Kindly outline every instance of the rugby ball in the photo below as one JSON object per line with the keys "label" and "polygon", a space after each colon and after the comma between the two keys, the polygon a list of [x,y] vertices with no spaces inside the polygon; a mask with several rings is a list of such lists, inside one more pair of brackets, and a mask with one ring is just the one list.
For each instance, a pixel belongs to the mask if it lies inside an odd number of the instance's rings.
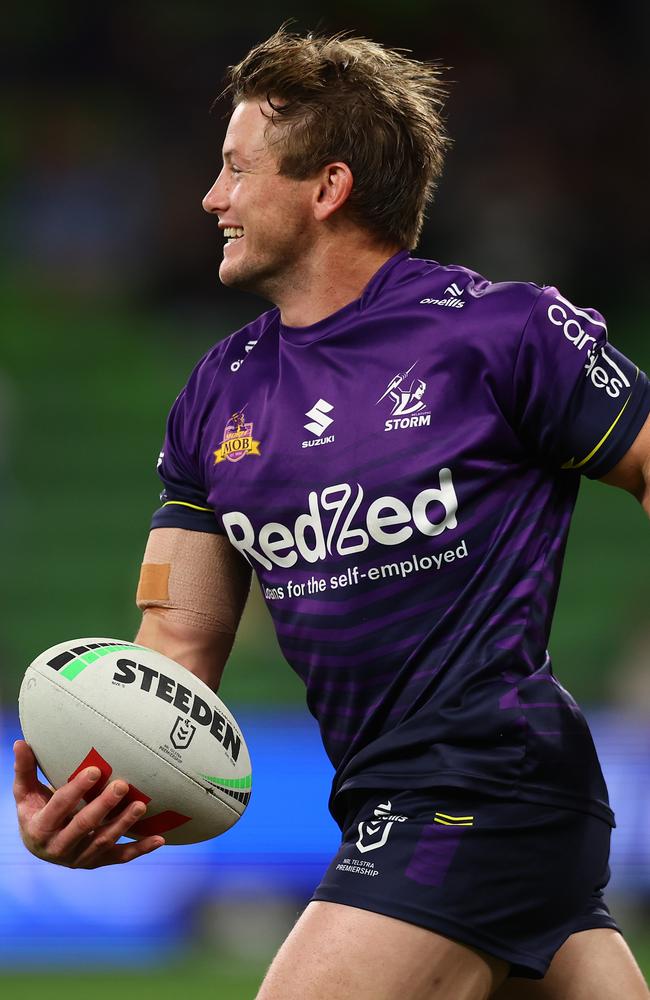
{"label": "rugby ball", "polygon": [[86,638],[60,643],[40,654],[27,669],[20,691],[19,712],[23,734],[35,753],[40,769],[53,787],[58,788],[85,767],[95,765],[101,769],[101,778],[86,798],[94,798],[110,780],[121,778],[130,785],[126,801],[142,800],[147,806],[147,813],[127,834],[134,839],[160,833],[169,844],[187,844],[211,839],[232,827],[243,813],[251,794],[251,763],[243,734],[229,710],[207,685],[169,657],[134,643],[108,638]]}

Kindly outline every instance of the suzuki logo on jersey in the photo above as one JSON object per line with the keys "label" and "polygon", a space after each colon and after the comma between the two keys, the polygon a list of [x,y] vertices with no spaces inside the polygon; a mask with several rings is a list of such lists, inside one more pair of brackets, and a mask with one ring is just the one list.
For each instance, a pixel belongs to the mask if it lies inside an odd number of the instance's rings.
{"label": "suzuki logo on jersey", "polygon": [[377,401],[376,406],[388,397],[394,402],[390,415],[396,419],[387,419],[383,430],[388,431],[419,426],[426,426],[430,424],[431,416],[423,397],[427,383],[421,379],[415,378],[407,384],[406,380],[417,363],[417,360],[407,371],[394,375],[384,392]]}
{"label": "suzuki logo on jersey", "polygon": [[260,455],[259,447],[260,441],[252,439],[253,422],[245,422],[243,410],[234,413],[224,428],[224,436],[220,445],[213,453],[215,457],[215,465],[225,460],[232,462],[238,462],[248,455]]}
{"label": "suzuki logo on jersey", "polygon": [[302,447],[304,448],[326,444],[333,442],[336,438],[333,434],[323,437],[322,435],[333,422],[333,418],[329,417],[327,414],[333,410],[333,405],[321,398],[314,405],[311,410],[307,411],[305,415],[311,418],[311,421],[303,426],[313,435],[316,440],[308,440],[302,442]]}
{"label": "suzuki logo on jersey", "polygon": [[379,804],[374,810],[373,819],[368,821],[363,821],[358,824],[358,839],[355,845],[360,852],[365,853],[380,848],[386,843],[392,827],[395,822],[402,823],[407,821],[408,817],[392,813],[392,806],[390,800]]}
{"label": "suzuki logo on jersey", "polygon": [[299,514],[292,527],[275,520],[266,523],[257,532],[248,516],[243,511],[231,511],[221,516],[223,526],[230,541],[252,565],[254,560],[269,571],[275,566],[285,568],[293,567],[300,558],[309,563],[315,563],[334,553],[345,556],[367,550],[371,538],[380,545],[393,546],[406,542],[416,530],[426,536],[432,537],[457,527],[458,502],[450,469],[444,468],[439,471],[439,486],[420,491],[409,505],[397,497],[385,495],[371,501],[364,514],[361,510],[364,503],[364,489],[358,482],[355,489],[348,482],[326,487],[320,493],[311,490],[307,499],[307,511]]}
{"label": "suzuki logo on jersey", "polygon": [[446,298],[424,298],[420,300],[420,304],[435,305],[451,308],[455,308],[462,309],[466,303],[461,298],[464,291],[455,283],[453,283],[445,289],[445,294]]}

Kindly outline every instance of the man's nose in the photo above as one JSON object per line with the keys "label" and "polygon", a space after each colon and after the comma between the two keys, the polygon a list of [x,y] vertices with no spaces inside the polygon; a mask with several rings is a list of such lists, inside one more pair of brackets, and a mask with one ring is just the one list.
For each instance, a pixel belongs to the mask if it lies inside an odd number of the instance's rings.
{"label": "man's nose", "polygon": [[207,213],[214,214],[222,213],[228,208],[228,202],[225,187],[222,181],[222,174],[220,174],[202,200],[202,207]]}

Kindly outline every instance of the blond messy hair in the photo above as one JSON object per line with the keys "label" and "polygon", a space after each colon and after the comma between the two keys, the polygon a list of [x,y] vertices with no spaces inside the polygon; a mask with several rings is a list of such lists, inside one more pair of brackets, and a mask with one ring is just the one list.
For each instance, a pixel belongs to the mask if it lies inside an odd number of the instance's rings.
{"label": "blond messy hair", "polygon": [[421,62],[364,38],[344,35],[320,36],[311,33],[303,37],[282,28],[252,49],[239,64],[230,67],[225,93],[231,95],[234,107],[244,100],[267,100],[272,108],[266,138],[275,145],[281,174],[296,179],[311,178],[330,162],[343,161],[350,167],[355,182],[346,206],[355,222],[386,243],[412,249],[418,242],[427,205],[431,201],[449,143],[440,113],[447,93],[438,64]]}

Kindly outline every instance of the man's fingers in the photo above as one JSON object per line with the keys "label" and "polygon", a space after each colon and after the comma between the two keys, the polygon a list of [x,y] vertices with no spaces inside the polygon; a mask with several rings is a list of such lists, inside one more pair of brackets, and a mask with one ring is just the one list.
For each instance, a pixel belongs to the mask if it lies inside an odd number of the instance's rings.
{"label": "man's fingers", "polygon": [[157,836],[153,836],[140,841],[122,845],[116,845],[114,850],[112,864],[119,864],[126,863],[146,854],[151,853],[166,844],[164,838]]}
{"label": "man's fingers", "polygon": [[138,842],[123,844],[116,843],[147,812],[143,802],[133,802],[121,808],[130,787],[121,778],[112,782],[89,803],[78,808],[87,792],[94,787],[101,776],[100,770],[93,766],[86,768],[60,788],[52,792],[37,779],[36,759],[29,745],[22,739],[14,744],[15,762],[14,794],[20,810],[22,836],[29,849],[39,857],[72,867],[89,868],[126,863],[160,848],[165,842],[161,836],[150,836]]}
{"label": "man's fingers", "polygon": [[50,839],[49,850],[56,856],[67,856],[72,849],[101,826],[110,812],[119,807],[128,790],[128,784],[122,780],[113,781],[95,798],[88,804],[74,812],[84,795],[96,783],[99,769],[92,767],[82,772],[71,782],[59,789],[41,812],[38,821],[39,832]]}
{"label": "man's fingers", "polygon": [[163,846],[165,842],[163,838],[157,836],[147,838],[141,841],[124,844],[116,844],[108,851],[100,855],[90,855],[82,862],[81,857],[74,867],[91,869],[104,866],[128,863],[144,855],[149,854]]}
{"label": "man's fingers", "polygon": [[130,827],[144,815],[146,808],[142,802],[131,803],[121,810],[107,822],[105,818],[119,808],[128,790],[127,783],[118,779],[90,804],[78,812],[56,838],[52,840],[50,848],[55,857],[65,858],[69,857],[73,858],[75,867],[87,867],[114,847],[117,840],[127,832]]}
{"label": "man's fingers", "polygon": [[128,784],[120,779],[113,781],[88,803],[79,808],[85,795],[94,787],[101,776],[100,770],[93,766],[86,768],[54,793],[38,780],[35,755],[27,743],[19,739],[14,746],[15,758],[15,773],[14,792],[19,811],[22,837],[32,853],[47,860],[72,867],[91,868],[128,862],[157,849],[166,842],[161,836],[151,836],[139,842],[120,844],[115,843],[147,812],[143,802],[132,802],[122,809],[124,798],[129,790]]}
{"label": "man's fingers", "polygon": [[27,795],[42,790],[42,786],[37,777],[36,759],[30,746],[23,740],[17,740],[14,744],[14,782],[13,786],[14,796],[17,803],[23,800]]}
{"label": "man's fingers", "polygon": [[[37,829],[33,831],[35,836],[51,837],[65,824],[68,818],[77,808],[86,793],[94,786],[101,775],[99,768],[93,766],[85,769],[71,781],[62,786],[54,792],[45,806],[41,809],[36,821]],[[112,806],[116,804],[113,799]]]}
{"label": "man's fingers", "polygon": [[118,817],[95,832],[91,840],[75,862],[75,867],[91,868],[103,865],[123,863],[156,849],[164,844],[164,838],[157,836],[148,837],[141,841],[123,845],[116,844],[117,839],[127,834],[131,826],[142,818],[146,810],[142,802],[131,803]]}

